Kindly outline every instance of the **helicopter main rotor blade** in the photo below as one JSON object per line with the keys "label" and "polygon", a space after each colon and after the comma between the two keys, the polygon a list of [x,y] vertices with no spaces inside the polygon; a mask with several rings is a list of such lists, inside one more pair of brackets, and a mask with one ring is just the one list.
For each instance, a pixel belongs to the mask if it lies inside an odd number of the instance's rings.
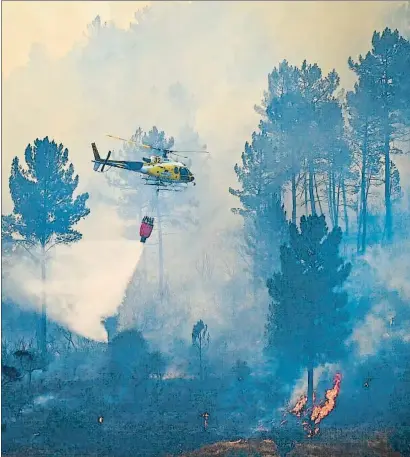
{"label": "helicopter main rotor blade", "polygon": [[171,153],[203,153],[207,154],[211,153],[209,151],[201,150],[170,150],[164,149],[166,152]]}
{"label": "helicopter main rotor blade", "polygon": [[153,148],[149,146],[142,143],[139,143],[135,141],[128,139],[126,139],[112,135],[108,134],[105,136],[115,139],[120,140],[125,142],[134,144],[148,149],[152,149]]}
{"label": "helicopter main rotor blade", "polygon": [[175,150],[157,147],[148,145],[131,140],[129,140],[116,136],[108,134],[106,136],[111,138],[120,140],[128,143],[132,143],[137,145],[148,149],[155,150],[163,152],[177,155],[179,153],[203,153],[208,154],[211,152],[204,150]]}
{"label": "helicopter main rotor blade", "polygon": [[169,153],[175,156],[180,157],[186,159],[188,159],[188,157],[183,155],[172,152],[173,153]]}

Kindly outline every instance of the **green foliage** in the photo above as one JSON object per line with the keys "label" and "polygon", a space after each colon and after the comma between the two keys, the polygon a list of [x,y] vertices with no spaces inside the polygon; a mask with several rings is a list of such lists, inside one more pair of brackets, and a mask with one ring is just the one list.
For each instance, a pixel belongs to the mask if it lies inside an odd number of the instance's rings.
{"label": "green foliage", "polygon": [[199,376],[202,381],[204,377],[203,362],[203,351],[209,348],[210,340],[210,335],[208,330],[208,326],[200,319],[193,327],[192,334],[192,345],[197,349],[199,358]]}
{"label": "green foliage", "polygon": [[171,149],[174,145],[174,137],[166,138],[164,131],[159,131],[157,127],[154,126],[149,132],[144,134],[142,138],[142,143],[146,145],[150,146],[154,148],[167,149]]}
{"label": "green foliage", "polygon": [[268,343],[267,350],[306,365],[307,362],[317,363],[326,362],[339,356],[342,349],[342,343],[348,334],[347,321],[349,316],[344,309],[347,303],[347,294],[339,290],[349,275],[351,268],[350,263],[345,263],[339,255],[339,247],[342,237],[341,229],[336,227],[329,233],[324,216],[302,216],[300,223],[300,231],[294,223],[289,225],[289,244],[281,245],[281,272],[276,273],[267,283],[272,302],[270,306],[267,328]]}
{"label": "green foliage", "polygon": [[341,104],[334,94],[339,84],[339,76],[334,70],[324,77],[317,64],[310,65],[305,60],[299,68],[291,65],[285,60],[268,75],[268,88],[261,106],[255,109],[263,116],[259,126],[260,133],[253,133],[251,144],[246,143],[242,158],[242,166],[236,165],[235,171],[243,190],[230,189],[230,193],[240,198],[242,208],[232,210],[245,218],[245,227],[246,253],[253,258],[254,276],[266,279],[272,275],[279,257],[278,246],[287,240],[286,227],[286,214],[281,203],[281,195],[290,187],[292,198],[292,221],[296,222],[297,208],[301,190],[305,192],[305,212],[309,201],[312,213],[316,213],[316,202],[323,213],[320,194],[320,181],[325,182],[329,211],[334,225],[338,225],[342,183],[347,174],[351,159],[349,150],[344,137],[344,124]]}
{"label": "green foliage", "polygon": [[[387,241],[391,241],[393,234],[393,227],[392,204],[396,197],[392,193],[393,187],[397,195],[397,184],[398,174],[392,175],[390,155],[403,152],[391,144],[393,139],[400,139],[408,127],[410,119],[409,113],[410,89],[409,77],[410,71],[410,42],[403,38],[398,31],[387,28],[381,33],[374,32],[372,40],[372,49],[364,57],[360,55],[356,63],[349,57],[349,66],[360,79],[355,88],[355,93],[351,95],[349,100],[356,115],[352,117],[356,128],[353,135],[361,140],[361,159],[362,178],[361,186],[363,190],[367,182],[367,189],[361,192],[361,217],[365,225],[366,210],[363,202],[367,196],[369,186],[372,173],[379,171],[381,163],[380,157],[383,153],[385,200],[385,225]],[[372,152],[371,144],[376,146],[376,153]],[[363,250],[366,245],[363,241]]]}
{"label": "green foliage", "polygon": [[235,171],[242,188],[241,190],[229,189],[230,193],[239,198],[242,208],[233,208],[233,212],[240,215],[244,218],[245,234],[245,254],[252,258],[254,276],[265,280],[273,272],[272,268],[277,264],[279,255],[278,247],[286,238],[286,213],[280,198],[280,188],[279,184],[281,178],[276,176],[271,167],[268,167],[268,163],[274,153],[272,144],[266,133],[254,134],[252,138],[252,144],[245,143],[245,149],[242,155],[242,166],[235,164]]}
{"label": "green foliage", "polygon": [[386,28],[382,33],[374,32],[372,39],[372,49],[364,57],[360,55],[357,63],[349,57],[349,66],[357,75],[371,102],[373,109],[382,122],[382,126],[389,134],[393,133],[396,125],[403,119],[403,115],[408,108],[409,94],[408,76],[410,72],[410,42],[403,38],[397,30]]}
{"label": "green foliage", "polygon": [[58,144],[46,137],[42,139],[36,139],[33,146],[29,144],[25,151],[25,162],[27,168],[23,168],[18,157],[13,159],[9,184],[11,196],[14,204],[13,214],[1,220],[5,222],[9,234],[15,235],[24,243],[31,246],[39,244],[43,247],[58,244],[66,244],[78,241],[82,238],[81,233],[73,229],[73,226],[88,215],[90,211],[86,206],[88,193],[81,194],[73,199],[73,195],[78,185],[79,177],[74,174],[74,165],[68,161],[68,149],[64,148],[62,144]]}
{"label": "green foliage", "polygon": [[207,345],[209,345],[210,336],[208,330],[208,326],[201,320],[200,320],[193,326],[192,335],[192,344],[201,350],[203,348]]}
{"label": "green foliage", "polygon": [[148,364],[149,351],[148,350],[148,345],[141,332],[133,329],[129,329],[121,332],[116,335],[109,344],[109,357],[111,361],[113,372],[126,378],[131,378],[134,376],[142,376],[146,378],[148,377],[145,368]]}
{"label": "green foliage", "polygon": [[161,381],[166,371],[167,362],[163,355],[158,351],[150,352],[147,342],[140,331],[133,329],[129,329],[120,332],[113,337],[108,346],[108,358],[109,362],[108,371],[116,387],[120,388],[122,384],[136,387],[146,382],[151,378]]}

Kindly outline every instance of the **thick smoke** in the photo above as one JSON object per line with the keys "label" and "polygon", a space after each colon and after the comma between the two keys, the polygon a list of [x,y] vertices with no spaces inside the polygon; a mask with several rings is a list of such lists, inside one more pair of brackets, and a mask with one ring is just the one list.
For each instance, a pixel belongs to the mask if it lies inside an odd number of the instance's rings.
{"label": "thick smoke", "polygon": [[[72,246],[58,246],[51,251],[47,265],[47,276],[46,289],[49,318],[85,337],[106,342],[106,333],[101,323],[101,319],[116,312],[122,301],[124,293],[133,271],[138,263],[142,250],[140,243],[124,239],[121,233],[123,226],[114,209],[106,205],[101,206],[95,205],[91,215],[80,227],[84,234],[83,240]],[[24,257],[16,255],[9,259],[8,272],[8,279],[4,282],[3,297],[10,299],[22,307],[30,307],[40,311],[42,291],[41,271],[39,265],[28,255]],[[36,252],[32,250],[32,255],[37,256]]]}
{"label": "thick smoke", "polygon": [[[82,19],[85,35],[73,37],[73,47],[67,52],[67,39],[51,44],[44,39],[32,47],[27,64],[10,73],[4,85],[4,178],[8,172],[11,158],[36,137],[50,136],[70,148],[70,157],[80,175],[80,191],[88,191],[99,204],[121,198],[121,191],[108,186],[101,176],[92,174],[90,142],[95,140],[103,155],[109,149],[117,150],[122,146],[104,137],[107,132],[129,137],[139,125],[146,131],[155,125],[176,138],[176,147],[183,142],[186,129],[197,132],[212,154],[205,168],[200,156],[191,157],[192,169],[198,176],[194,198],[201,203],[196,213],[200,229],[183,230],[172,227],[164,238],[164,263],[170,288],[178,297],[173,304],[176,313],[185,318],[184,334],[189,338],[191,325],[200,318],[207,319],[213,327],[222,331],[236,314],[235,329],[241,328],[242,322],[252,319],[255,336],[262,333],[267,305],[256,304],[249,294],[240,292],[235,303],[230,299],[238,286],[233,278],[245,267],[236,247],[228,242],[240,226],[240,218],[231,214],[229,209],[238,204],[226,189],[237,184],[233,167],[259,119],[252,107],[259,102],[266,87],[267,74],[283,57],[299,65],[303,58],[317,62],[326,72],[336,66],[345,85],[351,84],[352,76],[347,67],[347,57],[367,50],[372,30],[383,25],[386,14],[397,5],[379,3],[313,4],[195,2],[191,3],[155,3],[132,19],[129,7],[105,6],[94,14],[102,14],[87,31],[84,18],[92,12],[78,10],[76,18],[64,9],[65,21]],[[144,298],[147,310],[151,310],[158,273],[157,252],[154,244],[143,256],[149,272],[153,290],[142,288],[138,298]],[[109,221],[102,210],[101,219],[94,213],[88,218],[98,226],[86,240],[70,250],[80,259],[89,254],[85,244]],[[203,273],[191,266],[200,264],[206,254],[213,265],[213,277],[204,282]],[[192,205],[187,197],[171,196],[170,213],[182,206]],[[48,9],[44,4],[44,15],[57,22],[59,8]],[[9,207],[7,179],[3,179],[4,209]],[[157,317],[164,324],[169,315],[158,308]],[[145,202],[141,201],[133,208],[136,218]],[[100,289],[89,280],[90,288],[98,296]],[[95,330],[86,331],[83,320],[83,332],[96,335]],[[175,322],[174,332],[182,329]],[[100,308],[105,312],[109,305]]]}
{"label": "thick smoke", "polygon": [[[46,135],[67,146],[80,179],[79,191],[89,191],[91,214],[79,227],[85,238],[75,246],[58,248],[50,262],[47,287],[50,317],[84,336],[103,341],[107,338],[100,319],[119,310],[121,327],[135,326],[174,358],[167,377],[186,375],[185,361],[193,323],[202,318],[209,326],[212,344],[208,356],[230,367],[237,358],[249,360],[252,368],[260,366],[263,335],[269,298],[266,291],[252,291],[244,271],[246,263],[238,251],[242,221],[229,210],[238,203],[228,192],[229,186],[238,187],[233,167],[260,120],[252,107],[259,103],[267,86],[267,74],[284,58],[299,66],[303,59],[317,63],[326,72],[336,68],[346,89],[355,81],[347,66],[347,57],[367,52],[373,30],[382,29],[400,2],[209,2],[178,3],[158,2],[134,19],[128,7],[96,3],[78,19],[66,5],[59,22],[56,6],[41,5],[43,24],[56,23],[75,33],[70,46],[48,36],[32,40],[27,63],[11,71],[4,82],[3,177],[3,213],[11,209],[7,180],[13,155],[22,156],[26,144]],[[199,184],[187,194],[164,196],[164,267],[168,294],[162,304],[158,299],[158,234],[156,230],[143,250],[137,236],[139,217],[149,203],[136,183],[135,203],[126,209],[133,217],[121,217],[123,190],[110,186],[103,176],[92,172],[90,143],[95,140],[103,156],[111,148],[114,159],[122,146],[103,136],[109,133],[129,138],[139,126],[147,131],[154,125],[175,137],[175,147],[194,148],[206,143],[211,157],[192,156],[190,166]],[[360,390],[354,382],[368,369],[366,363],[394,339],[408,342],[408,331],[408,244],[402,244],[393,252],[377,248],[355,264],[349,292],[352,298],[352,334],[348,342],[357,373],[348,370],[343,382],[344,395]],[[12,282],[4,283],[6,294],[22,306],[39,309],[41,286],[37,269],[27,260],[18,259],[11,267]],[[337,366],[327,366],[316,369],[315,386],[322,392],[329,387]],[[300,380],[285,387],[293,402],[306,388],[306,375],[302,371]],[[171,221],[182,217],[181,208],[187,209],[199,223],[182,228]],[[263,404],[273,388],[274,379],[255,394],[255,404]],[[196,131],[200,137],[191,143],[187,139]],[[101,14],[89,30],[85,25]],[[271,367],[258,368],[264,376]],[[362,303],[358,294],[371,297]],[[273,414],[268,404],[266,415]]]}

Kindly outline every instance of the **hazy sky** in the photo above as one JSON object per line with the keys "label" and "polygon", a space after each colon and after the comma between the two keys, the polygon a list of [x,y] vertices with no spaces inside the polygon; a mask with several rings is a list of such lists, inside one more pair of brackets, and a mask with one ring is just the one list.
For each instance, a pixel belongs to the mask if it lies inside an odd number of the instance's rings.
{"label": "hazy sky", "polygon": [[[325,73],[336,68],[346,89],[352,85],[354,78],[347,65],[347,59],[369,51],[373,31],[391,24],[391,19],[401,2],[333,2],[156,2],[138,26],[130,30],[129,23],[134,22],[134,13],[148,2],[19,2],[3,1],[3,49],[3,109],[2,168],[3,212],[11,211],[8,183],[11,161],[15,155],[22,156],[25,147],[37,137],[49,136],[67,146],[80,178],[81,189],[90,191],[92,212],[82,229],[88,241],[104,225],[107,241],[121,243],[120,223],[110,210],[96,209],[99,193],[112,192],[101,175],[92,172],[90,143],[96,140],[102,152],[121,146],[103,137],[107,133],[129,137],[138,125],[146,130],[155,125],[177,138],[187,125],[196,132],[211,151],[209,185],[207,192],[197,185],[195,196],[212,216],[201,219],[203,231],[197,251],[208,248],[222,231],[241,219],[231,214],[230,208],[238,203],[229,195],[228,186],[236,184],[233,168],[259,120],[253,109],[260,101],[267,84],[267,75],[283,58],[299,66],[304,59],[319,64]],[[102,337],[97,315],[117,307],[118,303],[106,303],[98,313],[95,308],[98,297],[94,296],[87,307],[81,300],[73,305],[77,317],[84,322],[93,322],[88,329],[80,328],[84,334]],[[166,253],[173,261],[172,267],[180,276],[192,274],[192,260],[176,255],[185,247],[184,233],[167,242]],[[109,262],[104,266],[94,255],[102,282],[114,281],[117,274],[119,284],[130,276],[130,265],[113,270]],[[225,312],[208,297],[201,298],[201,307],[193,312],[192,320]],[[122,30],[104,29],[98,37],[88,38],[87,25],[98,15]],[[78,247],[70,262],[73,266],[89,253]],[[200,172],[201,162],[196,157],[193,161],[194,171]],[[97,293],[92,283],[88,292],[81,288],[83,295]],[[74,320],[72,315],[62,319],[70,326]],[[83,249],[104,249],[98,243]],[[62,282],[57,277],[54,289]]]}
{"label": "hazy sky", "polygon": [[2,2],[3,16],[2,26],[3,30],[3,75],[7,78],[16,67],[24,65],[28,63],[30,49],[33,43],[45,44],[51,55],[56,58],[61,57],[69,51],[75,43],[83,39],[87,24],[99,14],[107,21],[113,19],[118,26],[127,27],[133,19],[135,11],[150,3],[148,2],[126,2],[80,1],[6,1]]}
{"label": "hazy sky", "polygon": [[[352,85],[354,77],[347,67],[347,58],[369,50],[372,31],[385,27],[392,13],[404,2],[370,2],[296,1],[292,2],[197,2],[203,5],[194,5],[189,2],[155,2],[156,13],[151,16],[158,18],[160,30],[144,31],[146,40],[138,44],[144,47],[144,67],[137,70],[141,75],[151,73],[147,69],[158,61],[154,54],[169,56],[164,49],[167,39],[175,43],[168,78],[170,83],[177,81],[192,82],[188,88],[194,100],[205,96],[196,111],[196,129],[208,142],[210,136],[223,143],[221,150],[231,145],[236,155],[227,164],[235,161],[239,156],[244,140],[248,139],[258,119],[253,110],[253,105],[259,102],[266,85],[267,73],[284,58],[298,65],[305,58],[320,65],[325,73],[336,67],[346,88]],[[3,115],[7,122],[3,122],[3,177],[8,175],[12,157],[37,135],[56,135],[69,141],[81,135],[70,127],[68,117],[85,118],[88,106],[78,89],[74,87],[80,78],[85,78],[71,67],[62,69],[64,58],[76,48],[79,54],[87,41],[87,25],[99,14],[103,21],[113,21],[117,27],[127,30],[135,12],[150,2],[101,2],[3,1],[3,10]],[[52,124],[57,121],[48,103],[62,101],[66,98],[71,100],[70,113],[59,113],[58,126]],[[146,116],[147,126],[174,115],[173,111],[165,112],[165,106],[156,107],[162,115]],[[118,121],[118,128],[107,114],[105,120],[122,135],[126,133]],[[223,133],[218,120],[227,116],[231,119]],[[41,73],[42,57],[54,70]],[[120,55],[126,53],[119,45],[114,52]],[[161,90],[164,81],[157,81],[156,90]],[[2,190],[7,193],[7,180],[3,180]],[[27,112],[31,109],[36,111],[35,119]],[[144,99],[144,103],[153,98],[152,94]],[[109,101],[115,103],[115,91]],[[4,202],[7,208],[9,203],[6,194]],[[84,131],[90,124],[84,124]]]}
{"label": "hazy sky", "polygon": [[[357,1],[342,2],[326,1],[264,2],[261,6],[254,2],[231,2],[232,14],[238,9],[246,8],[254,12],[258,10],[270,13],[250,15],[248,26],[269,28],[273,39],[280,39],[284,51],[292,58],[300,59],[306,55],[313,53],[320,57],[323,64],[331,66],[343,60],[348,53],[361,51],[368,42],[369,32],[385,24],[385,13],[405,2]],[[135,11],[149,5],[150,2],[96,1],[4,1],[2,3],[3,19],[2,23],[3,33],[3,75],[7,78],[12,70],[19,66],[27,64],[30,50],[33,43],[44,43],[51,55],[56,58],[63,56],[77,42],[82,40],[87,25],[98,13],[107,21],[114,21],[117,26],[127,28],[134,18]]]}

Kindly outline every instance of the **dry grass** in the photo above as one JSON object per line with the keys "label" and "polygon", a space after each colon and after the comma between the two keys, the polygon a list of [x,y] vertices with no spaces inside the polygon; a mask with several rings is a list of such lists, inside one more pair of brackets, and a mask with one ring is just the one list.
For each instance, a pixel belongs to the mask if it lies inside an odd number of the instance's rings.
{"label": "dry grass", "polygon": [[212,457],[216,456],[220,457],[249,456],[259,455],[265,457],[278,457],[276,446],[274,442],[270,440],[240,440],[234,441],[221,442],[206,446],[198,450],[189,453],[183,454],[179,457]]}
{"label": "dry grass", "polygon": [[344,442],[332,444],[298,444],[292,452],[288,454],[288,457],[403,457],[398,453],[393,451],[389,445],[385,436],[381,436],[371,440]]}
{"label": "dry grass", "polygon": [[[399,453],[392,450],[388,443],[387,436],[381,433],[370,439],[353,437],[347,433],[344,437],[339,437],[339,439],[330,439],[314,441],[307,440],[304,442],[296,444],[292,451],[286,454],[280,454],[274,441],[267,439],[255,439],[217,442],[213,444],[204,446],[197,450],[176,455],[169,455],[166,457],[285,457],[329,457],[405,457]],[[27,448],[19,452],[2,454],[5,457],[46,457],[57,456],[51,450]],[[83,453],[81,457],[105,457],[100,453]],[[116,457],[115,451],[107,453],[106,457]],[[59,456],[67,457],[69,454],[58,453]],[[80,455],[71,453],[70,456],[80,457]],[[134,457],[131,452],[128,457]]]}
{"label": "dry grass", "polygon": [[[360,440],[342,442],[331,444],[309,442],[297,444],[287,457],[403,457],[398,453],[393,451],[390,447],[385,436],[380,436],[371,440]],[[183,454],[179,457],[279,457],[277,447],[273,441],[269,440],[241,440],[232,442],[221,442],[210,445],[189,453]]]}

